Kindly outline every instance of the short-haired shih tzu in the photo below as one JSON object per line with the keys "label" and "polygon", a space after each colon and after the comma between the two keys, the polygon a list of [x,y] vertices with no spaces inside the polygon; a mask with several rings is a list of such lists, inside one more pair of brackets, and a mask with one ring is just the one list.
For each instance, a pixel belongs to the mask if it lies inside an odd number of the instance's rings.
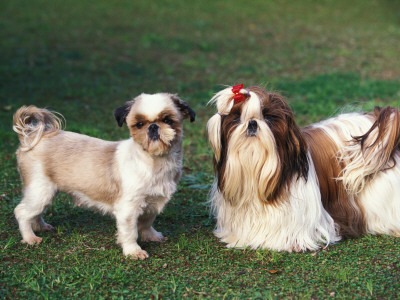
{"label": "short-haired shih tzu", "polygon": [[161,241],[165,238],[151,226],[156,216],[160,213],[175,191],[181,175],[182,155],[183,119],[195,120],[195,113],[188,104],[175,95],[166,93],[159,93],[154,95],[142,94],[113,111],[120,128],[125,122],[130,130],[131,139],[117,142],[106,141],[80,134],[61,130],[60,118],[50,111],[32,106],[23,106],[15,112],[13,129],[18,133],[21,146],[17,150],[18,167],[23,183],[23,197],[20,203],[15,209],[15,214],[24,243],[31,244],[40,243],[42,239],[36,236],[34,230],[49,230],[53,227],[43,221],[42,213],[51,203],[57,191],[63,191],[73,196],[79,204],[116,217],[118,235],[117,241],[121,244],[124,254],[136,259],[145,259],[149,254],[139,246],[137,242],[139,232],[142,241]]}
{"label": "short-haired shih tzu", "polygon": [[216,103],[218,113],[211,117],[207,124],[208,138],[214,153],[214,163],[216,176],[211,193],[210,201],[217,220],[215,234],[230,247],[266,248],[279,251],[297,251],[316,250],[322,245],[338,241],[343,237],[356,237],[367,233],[396,235],[400,234],[400,130],[400,112],[393,107],[377,108],[371,113],[356,113],[344,114],[300,129],[295,122],[292,110],[281,96],[258,87],[244,88],[242,84],[219,91],[209,102]]}

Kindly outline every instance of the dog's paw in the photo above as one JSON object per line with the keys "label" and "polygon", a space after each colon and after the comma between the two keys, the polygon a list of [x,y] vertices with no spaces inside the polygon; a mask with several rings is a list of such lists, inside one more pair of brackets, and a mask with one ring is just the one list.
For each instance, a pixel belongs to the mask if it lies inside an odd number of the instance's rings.
{"label": "dog's paw", "polygon": [[46,223],[47,224],[44,224],[41,228],[42,231],[53,231],[54,229],[55,228],[51,225]]}
{"label": "dog's paw", "polygon": [[135,260],[139,260],[137,259],[143,260],[149,257],[148,253],[144,250],[140,249],[141,250],[137,250],[130,253],[124,254],[128,257]]}
{"label": "dog's paw", "polygon": [[36,244],[40,244],[42,242],[42,238],[35,236],[31,236],[33,237],[25,238],[21,241],[21,242],[25,244],[33,245]]}
{"label": "dog's paw", "polygon": [[32,229],[34,232],[45,231],[50,231],[54,230],[54,227],[51,225],[47,223],[38,221],[39,222],[33,222],[32,225]]}
{"label": "dog's paw", "polygon": [[137,259],[143,260],[149,257],[148,253],[144,250],[137,244],[126,244],[124,245],[123,246],[123,254],[127,257],[131,258],[132,259],[139,260]]}
{"label": "dog's paw", "polygon": [[148,241],[157,242],[162,242],[166,240],[167,238],[164,237],[161,232],[158,232],[151,227],[150,228],[142,231],[141,234],[141,241],[148,242]]}

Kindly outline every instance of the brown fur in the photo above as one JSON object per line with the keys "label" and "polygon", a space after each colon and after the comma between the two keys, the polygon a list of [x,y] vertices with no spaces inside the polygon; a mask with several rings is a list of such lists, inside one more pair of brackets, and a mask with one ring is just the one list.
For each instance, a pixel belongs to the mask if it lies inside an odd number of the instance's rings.
{"label": "brown fur", "polygon": [[26,156],[25,152],[19,151],[16,152],[16,153],[18,165],[18,170],[20,174],[21,179],[23,186],[24,187],[28,186],[31,182],[34,175],[32,171],[32,168],[30,168],[29,157],[26,157]]}
{"label": "brown fur", "polygon": [[334,220],[340,227],[340,234],[344,237],[357,237],[366,233],[366,226],[361,207],[358,203],[357,198],[352,202],[341,181],[334,180],[339,177],[343,169],[343,164],[339,164],[338,160],[336,156],[339,150],[336,143],[320,128],[307,127],[303,129],[303,135],[309,147],[318,178],[321,195],[321,199],[324,207]]}
{"label": "brown fur", "polygon": [[22,151],[27,151],[33,148],[37,144],[38,144],[43,137],[51,137],[57,134],[61,130],[63,123],[63,116],[56,112],[52,112],[45,109],[34,107],[36,106],[22,106],[13,117],[13,129],[18,135],[21,144],[20,149]]}
{"label": "brown fur", "polygon": [[[267,92],[258,87],[249,87],[249,91],[256,93],[262,102],[262,114],[274,136],[279,157],[281,163],[276,172],[275,178],[268,186],[272,193],[266,193],[259,198],[266,199],[268,204],[275,203],[279,200],[290,181],[300,177],[307,179],[308,167],[307,150],[309,150],[314,162],[320,185],[322,201],[325,208],[341,229],[341,234],[346,237],[356,237],[366,233],[366,226],[362,210],[357,199],[350,199],[345,189],[341,183],[335,180],[341,173],[344,165],[339,165],[336,155],[339,149],[335,143],[320,129],[315,129],[308,127],[301,131],[295,123],[292,111],[283,98],[278,94]],[[214,158],[214,164],[217,174],[219,190],[224,191],[225,179],[225,171],[229,141],[234,130],[240,123],[240,119],[242,107],[245,101],[234,105],[229,114],[221,116],[221,151],[218,163]],[[384,128],[388,116],[381,117],[382,121],[373,126],[380,126]],[[359,142],[367,137],[356,137],[354,141]],[[393,144],[399,145],[399,141],[394,139]],[[392,152],[387,154],[391,156]]]}
{"label": "brown fur", "polygon": [[[375,119],[375,121],[370,129],[363,135],[354,137],[354,143],[360,143],[362,151],[364,152],[371,148],[380,144],[384,144],[383,140],[389,132],[388,145],[383,149],[381,149],[382,153],[381,155],[380,168],[386,165],[392,158],[395,153],[400,150],[400,114],[399,110],[390,106],[383,108],[376,106],[372,115]],[[374,142],[366,147],[365,145],[372,131],[373,131],[377,128],[379,129],[378,134]],[[392,167],[396,166],[395,165],[395,161],[393,161]]]}
{"label": "brown fur", "polygon": [[44,172],[49,179],[57,185],[60,190],[67,192],[78,192],[83,194],[96,201],[111,204],[119,198],[121,191],[120,183],[121,181],[115,160],[115,152],[118,142],[109,142],[94,138],[70,132],[60,131],[59,134],[50,138],[45,138],[33,149],[27,153],[19,152],[18,155],[19,166],[24,183],[31,176],[26,170],[35,171],[35,164],[40,161],[43,166]]}
{"label": "brown fur", "polygon": [[[159,152],[164,152],[168,150],[172,141],[176,137],[182,137],[182,118],[177,110],[169,108],[162,112],[153,120],[148,120],[147,117],[139,113],[129,113],[126,119],[131,135],[136,142],[141,145],[144,150],[156,155]],[[148,129],[151,124],[155,124],[159,126],[160,138],[158,141],[150,141],[148,135]],[[164,123],[169,120],[173,123],[170,125]],[[142,127],[137,127],[140,122]],[[171,127],[175,131],[171,132]]]}
{"label": "brown fur", "polygon": [[274,135],[276,143],[276,148],[282,164],[277,183],[271,198],[277,198],[284,187],[286,187],[290,180],[301,177],[307,178],[308,170],[307,147],[306,143],[301,134],[299,128],[295,122],[293,113],[283,97],[275,93],[267,93],[262,89],[258,87],[248,89],[254,92],[263,100],[263,109],[262,107],[263,116]]}
{"label": "brown fur", "polygon": [[[231,247],[247,246],[286,250],[312,249],[314,245],[306,244],[313,239],[303,237],[303,228],[316,232],[315,220],[326,231],[321,234],[328,238],[327,243],[338,241],[342,237],[357,237],[368,233],[398,235],[399,229],[398,205],[395,201],[398,185],[400,142],[400,110],[391,107],[381,108],[377,106],[372,114],[345,114],[300,130],[295,123],[291,109],[281,96],[255,87],[238,92],[249,97],[243,102],[234,103],[234,90],[227,88],[215,95],[210,102],[216,103],[218,114],[212,116],[207,124],[210,143],[214,152],[214,165],[217,179],[214,184],[211,195],[212,208],[217,217],[216,235]],[[299,237],[304,238],[305,245],[298,247]],[[314,217],[310,215],[316,207],[321,210]],[[285,200],[298,205],[293,207],[286,205]],[[260,197],[260,191],[265,189],[264,198]],[[300,216],[299,223],[291,222]],[[271,240],[276,232],[277,240]],[[294,238],[288,248],[287,242]],[[315,237],[323,241],[319,235]]]}
{"label": "brown fur", "polygon": [[[307,146],[305,141],[302,136],[298,127],[295,123],[293,114],[290,108],[282,97],[275,93],[269,93],[259,87],[251,87],[246,90],[256,93],[262,102],[262,110],[263,116],[272,131],[276,141],[276,146],[281,164],[274,177],[267,188],[270,192],[264,191],[264,195],[259,195],[261,199],[265,199],[265,203],[273,203],[279,200],[281,194],[293,178],[298,178],[301,176],[307,178],[308,171]],[[223,192],[225,181],[225,173],[227,149],[231,135],[234,130],[240,123],[240,118],[242,107],[245,102],[241,102],[233,106],[229,114],[221,116],[221,153],[219,162],[214,161],[214,165],[217,173],[219,189]]]}
{"label": "brown fur", "polygon": [[[362,207],[358,202],[357,195],[353,196],[354,200],[350,198],[341,181],[335,180],[335,178],[339,178],[345,166],[343,162],[339,164],[337,156],[339,150],[336,144],[323,130],[310,127],[306,127],[303,131],[304,136],[310,149],[318,177],[323,205],[328,212],[340,227],[342,236],[347,237],[357,237],[366,233],[366,223]],[[374,112],[370,114],[375,120],[370,129],[364,134],[360,136],[355,136],[352,141],[346,141],[351,144],[360,144],[361,149],[364,153],[372,150],[375,146],[387,144],[385,148],[380,149],[380,158],[376,171],[382,171],[388,164],[390,160],[394,161],[391,167],[395,167],[395,161],[392,159],[394,154],[399,150],[400,138],[400,113],[396,108],[388,107],[383,108],[379,107],[375,107]],[[378,129],[378,135],[373,137],[371,133]],[[389,132],[388,143],[383,141]],[[334,130],[338,133],[341,130]],[[341,139],[346,142],[344,138]]]}

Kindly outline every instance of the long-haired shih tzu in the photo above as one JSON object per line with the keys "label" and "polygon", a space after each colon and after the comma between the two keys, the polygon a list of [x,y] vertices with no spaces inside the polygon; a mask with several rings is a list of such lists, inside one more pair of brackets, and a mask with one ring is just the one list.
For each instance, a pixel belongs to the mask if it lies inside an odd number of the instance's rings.
{"label": "long-haired shih tzu", "polygon": [[15,112],[13,129],[18,133],[20,144],[17,153],[18,168],[23,182],[23,197],[20,203],[15,209],[15,214],[24,243],[31,244],[39,243],[43,240],[33,232],[41,230],[51,230],[52,226],[44,222],[42,213],[51,203],[57,191],[63,191],[73,196],[79,204],[116,217],[118,235],[118,242],[122,247],[124,254],[135,259],[144,259],[149,256],[137,243],[139,232],[142,241],[161,241],[165,238],[151,226],[156,216],[160,213],[175,191],[181,175],[182,161],[182,138],[183,134],[182,123],[185,118],[194,121],[195,113],[186,102],[172,94],[160,93],[155,95],[142,94],[115,110],[114,115],[121,128],[125,122],[129,128],[131,139],[117,142],[106,141],[80,134],[61,130],[61,122],[57,114],[34,106],[23,106]]}
{"label": "long-haired shih tzu", "polygon": [[244,89],[242,84],[219,91],[209,102],[216,103],[218,113],[211,117],[207,124],[208,138],[214,153],[215,178],[210,200],[217,222],[215,234],[230,247],[266,248],[281,251],[297,251],[316,250],[322,245],[338,241],[343,237],[355,237],[365,234],[379,234],[400,235],[400,227],[400,113],[393,107],[377,108],[371,113],[356,113],[344,114],[300,129],[295,122],[292,110],[281,96],[258,87]]}

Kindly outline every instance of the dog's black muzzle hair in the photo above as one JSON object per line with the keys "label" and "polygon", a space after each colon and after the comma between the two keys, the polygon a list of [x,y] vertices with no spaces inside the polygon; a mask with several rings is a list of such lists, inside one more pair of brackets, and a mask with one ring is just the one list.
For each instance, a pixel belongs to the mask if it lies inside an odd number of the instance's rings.
{"label": "dog's black muzzle hair", "polygon": [[253,120],[251,120],[250,122],[249,120],[247,131],[247,135],[250,136],[255,136],[257,134],[258,126],[257,121]]}
{"label": "dog's black muzzle hair", "polygon": [[159,131],[159,126],[155,124],[151,124],[148,128],[148,133],[149,139],[155,141],[159,139],[160,138]]}

